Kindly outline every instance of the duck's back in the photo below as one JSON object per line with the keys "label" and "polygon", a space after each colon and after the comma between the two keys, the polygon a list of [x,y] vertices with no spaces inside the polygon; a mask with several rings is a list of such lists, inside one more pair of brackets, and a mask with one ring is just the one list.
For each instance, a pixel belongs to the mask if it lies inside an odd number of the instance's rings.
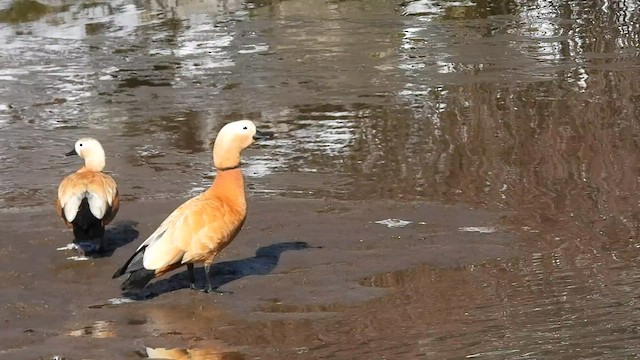
{"label": "duck's back", "polygon": [[68,176],[60,183],[58,190],[57,208],[59,214],[65,222],[70,226],[77,223],[82,225],[87,222],[93,223],[98,220],[102,226],[109,223],[115,216],[119,207],[119,201],[117,189],[115,181],[108,175],[101,172],[87,171],[80,171]]}

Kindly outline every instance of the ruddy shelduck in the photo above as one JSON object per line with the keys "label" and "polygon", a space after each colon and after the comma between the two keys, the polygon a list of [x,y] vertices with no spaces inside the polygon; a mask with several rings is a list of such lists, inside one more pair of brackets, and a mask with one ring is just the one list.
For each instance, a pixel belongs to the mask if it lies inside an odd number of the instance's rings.
{"label": "ruddy shelduck", "polygon": [[206,276],[205,292],[213,292],[209,272],[214,259],[236,236],[244,223],[247,211],[243,176],[240,167],[240,153],[256,140],[270,136],[257,130],[253,122],[246,119],[226,124],[217,135],[213,149],[214,165],[217,171],[215,179],[210,187],[203,193],[185,202],[172,212],[160,225],[139,247],[123,266],[114,273],[113,279],[129,273],[129,277],[120,285],[123,291],[143,288],[154,278],[186,265],[188,272],[191,288],[195,289],[194,263],[203,263]]}
{"label": "ruddy shelduck", "polygon": [[75,241],[100,240],[100,249],[102,249],[105,225],[112,221],[119,209],[119,199],[116,183],[112,177],[102,172],[105,165],[105,153],[99,141],[92,138],[82,138],[76,142],[73,150],[65,154],[67,156],[78,155],[84,159],[85,163],[78,171],[64,178],[58,187],[57,210],[66,225],[73,228]]}

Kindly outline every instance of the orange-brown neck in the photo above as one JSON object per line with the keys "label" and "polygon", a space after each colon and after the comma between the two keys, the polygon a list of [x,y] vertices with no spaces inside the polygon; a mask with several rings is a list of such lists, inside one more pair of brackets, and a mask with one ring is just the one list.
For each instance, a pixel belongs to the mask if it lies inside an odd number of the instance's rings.
{"label": "orange-brown neck", "polygon": [[240,167],[228,170],[219,170],[213,183],[209,189],[205,193],[205,197],[213,196],[224,199],[229,204],[238,207],[241,211],[246,211],[246,204],[243,175]]}

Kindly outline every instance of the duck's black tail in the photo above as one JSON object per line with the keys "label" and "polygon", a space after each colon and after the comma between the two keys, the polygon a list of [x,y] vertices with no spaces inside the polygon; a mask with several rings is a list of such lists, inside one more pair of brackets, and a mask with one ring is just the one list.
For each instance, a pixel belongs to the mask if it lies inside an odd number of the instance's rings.
{"label": "duck's black tail", "polygon": [[96,218],[92,213],[90,209],[88,200],[85,196],[82,200],[80,204],[75,218],[72,222],[74,236],[77,241],[84,241],[96,239],[102,239],[104,235],[104,227],[101,219]]}
{"label": "duck's black tail", "polygon": [[121,291],[128,292],[133,290],[136,291],[143,289],[155,276],[155,271],[151,270],[144,269],[140,269],[130,273],[128,278],[121,284]]}
{"label": "duck's black tail", "polygon": [[124,291],[139,290],[145,287],[155,276],[155,271],[151,270],[145,269],[143,265],[143,258],[146,247],[144,246],[139,249],[130,257],[126,263],[113,274],[112,278],[117,278],[129,272],[129,276],[121,285],[121,289]]}

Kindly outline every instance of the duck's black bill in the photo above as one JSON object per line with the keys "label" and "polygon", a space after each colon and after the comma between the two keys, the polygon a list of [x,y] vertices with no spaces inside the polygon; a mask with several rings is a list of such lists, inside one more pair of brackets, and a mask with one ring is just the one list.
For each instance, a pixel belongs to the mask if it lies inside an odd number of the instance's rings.
{"label": "duck's black bill", "polygon": [[257,130],[254,136],[253,137],[254,140],[263,140],[270,139],[274,137],[274,133],[272,132],[264,132]]}
{"label": "duck's black bill", "polygon": [[67,156],[78,155],[78,154],[74,148],[73,150],[65,154],[65,156]]}

